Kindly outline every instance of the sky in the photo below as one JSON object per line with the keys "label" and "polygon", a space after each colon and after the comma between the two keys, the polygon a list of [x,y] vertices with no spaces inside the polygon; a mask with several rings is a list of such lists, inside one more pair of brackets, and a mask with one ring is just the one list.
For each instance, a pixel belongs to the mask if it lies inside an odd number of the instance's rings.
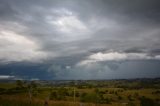
{"label": "sky", "polygon": [[135,0],[131,1],[125,0],[0,0],[0,79],[18,79],[41,80],[58,80],[81,79],[79,80],[88,79],[117,79],[140,78],[153,78],[160,77],[160,0]]}

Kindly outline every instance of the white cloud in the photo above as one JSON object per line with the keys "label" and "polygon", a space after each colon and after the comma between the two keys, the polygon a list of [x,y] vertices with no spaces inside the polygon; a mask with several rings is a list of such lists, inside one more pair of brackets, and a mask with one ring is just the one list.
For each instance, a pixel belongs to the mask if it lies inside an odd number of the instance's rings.
{"label": "white cloud", "polygon": [[5,75],[0,75],[0,79],[11,79],[15,78],[15,76]]}
{"label": "white cloud", "polygon": [[37,81],[41,79],[37,78],[32,78],[29,80],[33,81]]}
{"label": "white cloud", "polygon": [[72,15],[74,14],[70,11],[64,8],[60,8],[62,9],[53,9],[53,12],[57,14],[66,15]]}
{"label": "white cloud", "polygon": [[47,54],[45,52],[39,51],[38,52],[39,47],[35,42],[15,32],[7,30],[0,30],[0,55],[1,53],[0,58],[1,62],[18,61],[38,61],[42,59],[46,58]]}
{"label": "white cloud", "polygon": [[89,37],[87,36],[89,36],[91,32],[89,27],[88,27],[86,23],[85,23],[77,17],[76,13],[71,13],[73,12],[66,9],[62,8],[63,9],[56,9],[53,11],[53,15],[52,12],[50,15],[46,16],[46,22],[53,27],[53,30],[56,30],[59,34],[59,38],[60,40],[65,39],[65,41],[76,40],[87,38]]}
{"label": "white cloud", "polygon": [[160,55],[156,55],[158,56],[155,56],[155,59],[160,59]]}
{"label": "white cloud", "polygon": [[63,17],[62,17],[58,19],[57,20],[52,22],[53,24],[57,26],[60,31],[67,33],[71,33],[75,31],[80,31],[78,32],[82,31],[86,31],[87,29],[87,27],[79,20],[74,16],[65,16]]}
{"label": "white cloud", "polygon": [[119,60],[126,58],[126,55],[123,53],[112,52],[110,53],[103,53],[99,52],[99,53],[94,54],[90,56],[89,55],[89,59],[98,60],[98,61],[111,60],[116,60],[114,59]]}
{"label": "white cloud", "polygon": [[82,61],[77,64],[78,65],[85,65],[97,62],[104,61],[117,61],[132,60],[143,60],[156,59],[160,59],[160,56],[159,55],[155,56],[149,56],[148,54],[144,53],[128,53],[112,52],[107,52],[105,53],[99,52],[94,54],[93,54],[87,57],[87,59]]}
{"label": "white cloud", "polygon": [[87,27],[86,27],[84,23],[83,23],[75,16],[65,16],[61,17],[56,20],[51,20],[48,22],[56,26],[58,31],[65,33],[71,33],[69,34],[74,33],[75,34],[87,32],[89,31]]}
{"label": "white cloud", "polygon": [[66,69],[71,69],[71,66],[66,66]]}

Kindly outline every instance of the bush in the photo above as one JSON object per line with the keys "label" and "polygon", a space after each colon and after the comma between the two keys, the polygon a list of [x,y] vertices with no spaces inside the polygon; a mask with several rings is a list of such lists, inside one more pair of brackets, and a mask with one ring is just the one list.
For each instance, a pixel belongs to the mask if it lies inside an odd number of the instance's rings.
{"label": "bush", "polygon": [[122,97],[120,96],[117,97],[119,98],[117,99],[122,100]]}
{"label": "bush", "polygon": [[137,106],[132,102],[130,102],[126,105],[129,106]]}
{"label": "bush", "polygon": [[152,99],[144,97],[143,95],[140,99],[140,106],[158,106],[159,104],[154,102]]}
{"label": "bush", "polygon": [[107,98],[106,97],[103,101],[105,102],[102,103],[111,104],[112,100],[113,99]]}
{"label": "bush", "polygon": [[50,100],[66,100],[65,96],[58,93],[59,92],[53,91],[55,92],[51,92],[50,96]]}
{"label": "bush", "polygon": [[138,97],[139,95],[136,91],[134,94],[134,97]]}
{"label": "bush", "polygon": [[76,92],[75,95],[77,97],[81,96],[80,95],[79,92]]}
{"label": "bush", "polygon": [[128,99],[129,101],[133,101],[133,100],[131,95],[128,95]]}
{"label": "bush", "polygon": [[97,101],[97,95],[94,93],[82,93],[81,98],[80,96],[80,101],[83,102],[89,102],[96,103]]}

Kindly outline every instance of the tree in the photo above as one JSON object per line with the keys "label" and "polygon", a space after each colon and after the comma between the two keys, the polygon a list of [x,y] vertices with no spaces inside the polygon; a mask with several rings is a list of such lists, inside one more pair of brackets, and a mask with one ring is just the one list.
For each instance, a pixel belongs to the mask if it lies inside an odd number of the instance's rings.
{"label": "tree", "polygon": [[22,81],[21,80],[17,80],[16,83],[17,88],[23,88],[24,86]]}
{"label": "tree", "polygon": [[56,91],[52,92],[51,91],[50,98],[52,100],[57,100],[58,96],[58,95]]}
{"label": "tree", "polygon": [[37,89],[37,85],[33,80],[30,84],[31,87],[35,89],[36,87]]}

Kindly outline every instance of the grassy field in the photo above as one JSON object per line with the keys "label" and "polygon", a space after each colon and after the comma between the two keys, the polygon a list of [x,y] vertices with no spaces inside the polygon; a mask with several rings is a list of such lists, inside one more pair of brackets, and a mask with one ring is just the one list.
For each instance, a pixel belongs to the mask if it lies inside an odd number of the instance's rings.
{"label": "grassy field", "polygon": [[71,81],[66,83],[66,82],[58,84],[52,84],[47,82],[43,83],[39,81],[29,82],[31,81],[18,81],[10,83],[0,83],[0,106],[44,106],[45,102],[47,102],[49,106],[159,106],[160,104],[160,80],[158,79],[151,79],[149,80],[121,80],[99,81],[76,81],[76,84]]}

